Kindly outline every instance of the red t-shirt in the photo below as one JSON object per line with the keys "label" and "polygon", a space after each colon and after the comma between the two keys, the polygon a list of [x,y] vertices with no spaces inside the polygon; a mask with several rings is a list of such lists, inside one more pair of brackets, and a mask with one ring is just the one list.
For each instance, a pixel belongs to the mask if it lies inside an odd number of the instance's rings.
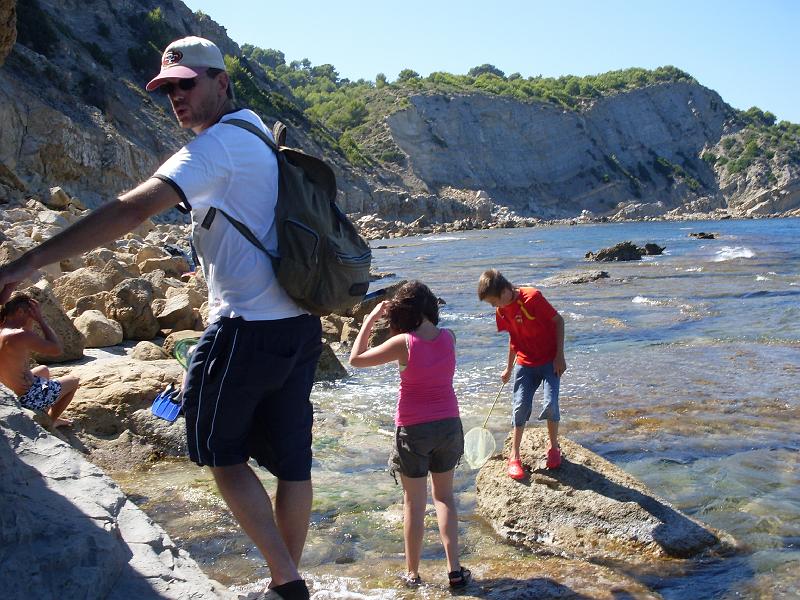
{"label": "red t-shirt", "polygon": [[508,305],[496,309],[496,322],[498,331],[509,331],[511,345],[517,355],[517,363],[527,366],[540,366],[553,361],[557,352],[556,326],[553,319],[558,313],[543,296],[539,290],[529,287],[520,287],[518,291],[518,297]]}

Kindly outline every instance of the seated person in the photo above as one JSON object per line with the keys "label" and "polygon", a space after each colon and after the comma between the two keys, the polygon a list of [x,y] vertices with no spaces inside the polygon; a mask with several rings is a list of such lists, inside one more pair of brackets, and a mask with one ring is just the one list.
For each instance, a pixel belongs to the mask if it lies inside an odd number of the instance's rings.
{"label": "seated person", "polygon": [[[48,356],[56,356],[62,353],[62,346],[57,336],[44,319],[38,302],[23,294],[17,294],[0,308],[0,382],[17,394],[20,404],[26,408],[37,411],[47,412],[56,427],[71,425],[70,420],[60,418],[61,414],[73,398],[79,384],[79,379],[74,376],[67,376],[56,379],[49,379],[49,370],[43,364],[30,369],[30,357],[32,352]],[[39,335],[33,328],[34,323],[38,323],[44,335]]]}

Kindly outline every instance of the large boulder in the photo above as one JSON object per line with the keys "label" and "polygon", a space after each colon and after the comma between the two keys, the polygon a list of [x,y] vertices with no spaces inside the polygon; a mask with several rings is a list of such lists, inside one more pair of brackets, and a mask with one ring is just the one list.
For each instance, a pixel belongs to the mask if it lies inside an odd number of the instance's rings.
{"label": "large boulder", "polygon": [[113,289],[107,301],[105,315],[119,322],[122,326],[125,339],[140,340],[150,340],[155,337],[160,330],[160,326],[151,308],[153,297],[153,289],[149,282],[140,278],[131,278],[123,281]]}
{"label": "large boulder", "polygon": [[0,584],[4,598],[53,600],[65,598],[135,598],[144,600],[192,598],[198,600],[228,599],[236,597],[219,584],[207,578],[186,552],[177,548],[167,534],[126,498],[116,483],[74,449],[37,425],[16,403],[13,394],[0,387],[0,562]]}
{"label": "large boulder", "polygon": [[510,542],[540,553],[602,561],[616,559],[689,558],[709,551],[726,549],[731,539],[684,514],[651,492],[644,484],[603,458],[562,436],[560,442],[564,458],[560,469],[546,471],[543,464],[548,442],[545,427],[525,430],[520,452],[527,475],[523,481],[514,481],[506,475],[509,439],[502,455],[495,455],[481,469],[477,478],[477,509],[491,524],[500,536]]}
{"label": "large boulder", "polygon": [[[46,356],[33,353],[33,358],[40,363],[58,363],[77,359],[82,357],[85,346],[85,338],[62,309],[60,304],[46,281],[40,281],[35,285],[23,290],[23,292],[39,303],[44,320],[53,330],[61,342],[63,352],[57,356]],[[36,330],[42,333],[36,324]]]}
{"label": "large boulder", "polygon": [[74,308],[78,299],[112,289],[116,285],[114,281],[115,271],[112,267],[108,270],[89,266],[76,269],[64,274],[53,282],[53,291],[66,311]]}
{"label": "large boulder", "polygon": [[86,347],[93,348],[98,348],[112,346],[120,344],[123,340],[123,332],[122,327],[118,322],[107,318],[100,310],[86,310],[73,321],[74,326],[84,335],[86,342]]}
{"label": "large boulder", "polygon": [[[131,421],[131,415],[136,411],[150,407],[155,396],[170,383],[179,386],[183,377],[183,371],[177,361],[168,359],[164,360],[144,361],[124,357],[117,359],[101,360],[71,368],[68,372],[80,378],[81,384],[68,409],[70,416],[74,418],[77,427],[81,433],[99,437],[119,435],[125,429],[138,433]],[[52,373],[60,375],[60,370]]]}

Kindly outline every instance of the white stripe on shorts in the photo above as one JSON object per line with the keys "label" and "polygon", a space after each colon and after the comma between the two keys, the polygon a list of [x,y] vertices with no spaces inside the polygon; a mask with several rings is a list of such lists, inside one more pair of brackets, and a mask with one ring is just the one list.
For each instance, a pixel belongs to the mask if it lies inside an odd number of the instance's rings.
{"label": "white stripe on shorts", "polygon": [[233,340],[225,370],[220,381],[219,390],[215,405],[214,414],[212,421],[211,428],[207,441],[207,447],[212,456],[212,466],[216,466],[215,455],[210,445],[214,430],[214,428],[220,400],[224,386],[225,379],[232,359],[235,353],[236,343],[238,335],[238,328],[235,332]]}

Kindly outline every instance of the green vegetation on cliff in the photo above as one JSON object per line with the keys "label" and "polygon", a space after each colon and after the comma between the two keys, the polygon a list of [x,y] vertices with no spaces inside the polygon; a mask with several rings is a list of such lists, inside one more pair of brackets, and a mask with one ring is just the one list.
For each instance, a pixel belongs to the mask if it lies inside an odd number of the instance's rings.
{"label": "green vegetation on cliff", "polygon": [[800,164],[800,125],[784,121],[776,122],[775,115],[755,107],[740,112],[737,116],[743,128],[734,134],[725,136],[715,148],[703,153],[702,159],[730,175],[746,172],[751,166],[758,164],[762,166],[760,175],[764,180],[763,184],[768,185],[778,181],[774,171],[791,164]]}

